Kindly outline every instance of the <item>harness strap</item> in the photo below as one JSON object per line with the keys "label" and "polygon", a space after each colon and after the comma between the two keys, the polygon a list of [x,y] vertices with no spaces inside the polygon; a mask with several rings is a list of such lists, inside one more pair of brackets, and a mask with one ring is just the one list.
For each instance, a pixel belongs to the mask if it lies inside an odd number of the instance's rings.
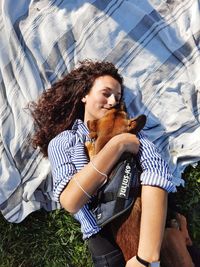
{"label": "harness strap", "polygon": [[[120,197],[118,197],[118,192],[103,192],[101,191],[98,196],[97,202],[105,203],[118,199],[120,199]],[[138,189],[141,187],[135,187],[131,188],[129,193],[129,197],[137,196],[140,190]]]}

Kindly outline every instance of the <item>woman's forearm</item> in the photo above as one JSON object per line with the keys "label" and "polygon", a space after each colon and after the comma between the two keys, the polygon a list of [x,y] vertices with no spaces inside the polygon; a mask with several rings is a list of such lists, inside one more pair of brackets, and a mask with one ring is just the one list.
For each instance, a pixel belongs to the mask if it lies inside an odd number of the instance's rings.
{"label": "woman's forearm", "polygon": [[141,225],[140,238],[139,245],[138,254],[141,258],[145,259],[150,262],[158,260],[160,256],[160,250],[163,238],[166,218],[167,206],[167,192],[161,188],[149,186],[142,186],[142,206]]}
{"label": "woman's forearm", "polygon": [[[60,199],[61,205],[68,211],[72,213],[76,213],[82,206],[88,202],[88,198],[87,193],[91,196],[95,193],[98,188],[105,182],[106,177],[95,170],[94,166],[101,172],[107,175],[110,171],[112,167],[118,160],[122,152],[122,148],[120,147],[112,146],[108,143],[92,160],[92,164],[91,162],[84,166],[82,170],[75,174],[61,194]],[[87,194],[84,192],[86,190]]]}
{"label": "woman's forearm", "polygon": [[72,213],[76,213],[82,206],[88,202],[88,195],[93,195],[96,191],[104,182],[106,178],[105,175],[100,174],[97,170],[107,175],[111,170],[114,165],[120,157],[124,151],[128,151],[134,154],[138,153],[139,146],[139,142],[136,136],[128,134],[121,134],[123,135],[116,136],[111,139],[96,156],[92,159],[92,163],[88,163],[84,168],[74,175],[66,187],[61,194],[60,199],[61,205],[68,211]]}

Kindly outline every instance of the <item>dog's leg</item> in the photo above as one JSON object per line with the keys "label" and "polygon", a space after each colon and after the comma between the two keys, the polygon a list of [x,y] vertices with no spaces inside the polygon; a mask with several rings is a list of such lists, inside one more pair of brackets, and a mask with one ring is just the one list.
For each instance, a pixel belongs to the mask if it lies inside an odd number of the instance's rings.
{"label": "dog's leg", "polygon": [[194,267],[194,263],[193,265],[192,259],[187,249],[185,240],[180,230],[179,229],[171,228],[166,228],[165,231],[164,237],[161,250],[161,262],[163,267]]}

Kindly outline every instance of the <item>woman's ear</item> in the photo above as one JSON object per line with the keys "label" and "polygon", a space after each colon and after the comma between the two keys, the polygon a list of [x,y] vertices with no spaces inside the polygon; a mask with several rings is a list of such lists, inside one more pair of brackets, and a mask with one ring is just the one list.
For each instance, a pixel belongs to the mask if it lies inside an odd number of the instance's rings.
{"label": "woman's ear", "polygon": [[87,95],[85,96],[80,100],[84,103],[86,103],[86,101]]}

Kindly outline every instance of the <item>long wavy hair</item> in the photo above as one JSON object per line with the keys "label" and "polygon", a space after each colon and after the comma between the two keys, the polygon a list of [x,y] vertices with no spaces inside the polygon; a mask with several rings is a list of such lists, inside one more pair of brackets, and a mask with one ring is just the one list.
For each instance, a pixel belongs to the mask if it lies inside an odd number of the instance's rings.
{"label": "long wavy hair", "polygon": [[95,79],[101,76],[108,75],[112,77],[118,81],[123,89],[123,79],[118,70],[112,63],[108,62],[100,61],[85,60],[80,62],[78,66],[69,73],[62,79],[54,84],[53,86],[42,93],[37,102],[30,102],[28,107],[34,120],[35,130],[32,140],[32,144],[34,148],[39,147],[44,156],[47,157],[47,148],[50,140],[63,131],[71,128],[75,120],[84,118],[84,104],[81,100],[90,90],[94,83]]}

